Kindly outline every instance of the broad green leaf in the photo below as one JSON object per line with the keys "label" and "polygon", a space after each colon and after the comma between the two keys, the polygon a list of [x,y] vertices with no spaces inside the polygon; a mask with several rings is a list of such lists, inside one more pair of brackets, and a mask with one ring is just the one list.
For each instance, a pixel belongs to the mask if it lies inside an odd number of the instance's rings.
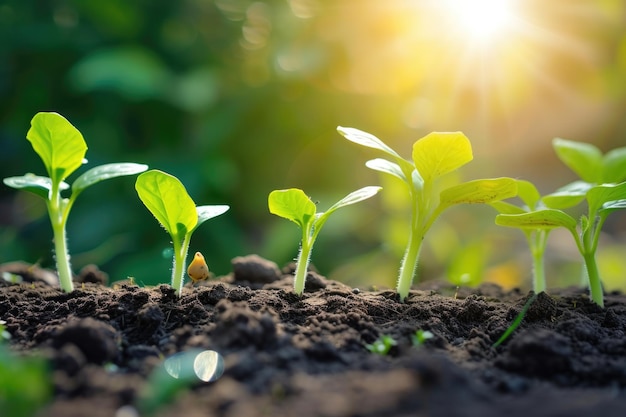
{"label": "broad green leaf", "polygon": [[398,154],[377,137],[373,135],[358,129],[338,126],[337,131],[343,136],[350,141],[363,146],[383,151],[388,154],[395,157],[400,158],[400,155]]}
{"label": "broad green leaf", "polygon": [[537,208],[536,205],[541,200],[541,196],[537,189],[531,182],[523,180],[517,180],[518,192],[518,196],[531,211]]}
{"label": "broad green leaf", "polygon": [[63,180],[82,165],[87,150],[87,146],[81,133],[68,121],[62,116],[56,113],[46,112],[40,112],[35,115],[31,121],[31,126],[27,134],[27,138],[31,143],[35,151],[41,158],[52,181],[57,183]]}
{"label": "broad green leaf", "polygon": [[196,208],[198,216],[198,222],[193,230],[194,230],[203,223],[208,220],[218,216],[228,211],[230,207],[227,205],[203,205]]}
{"label": "broad green leaf", "polygon": [[495,201],[488,204],[494,208],[501,214],[522,214],[527,212],[527,211],[513,204],[503,201]]}
{"label": "broad green leaf", "polygon": [[400,179],[406,184],[407,180],[402,170],[399,165],[393,162],[380,158],[369,160],[364,164],[369,168],[381,172],[387,173]]}
{"label": "broad green leaf", "polygon": [[[33,174],[25,174],[27,175],[4,178],[3,181],[7,186],[18,189],[22,189],[33,193],[47,200],[49,199],[50,192],[52,188],[52,183],[49,177],[38,176]],[[65,190],[69,188],[69,184],[62,182],[60,184],[60,191]]]}
{"label": "broad green leaf", "polygon": [[308,229],[308,226],[315,216],[316,210],[316,206],[306,194],[300,189],[291,188],[293,189],[275,190],[270,193],[268,199],[269,212],[292,221],[299,225],[303,229]]}
{"label": "broad green leaf", "polygon": [[549,208],[558,209],[563,209],[575,206],[584,200],[588,191],[592,188],[593,184],[582,181],[575,181],[542,198],[542,202]]}
{"label": "broad green leaf", "polygon": [[495,221],[498,225],[503,226],[514,227],[524,229],[552,229],[558,227],[564,227],[571,231],[575,231],[577,223],[575,219],[562,211],[553,209],[546,209],[520,214],[501,214],[497,216]]}
{"label": "broad green leaf", "polygon": [[135,187],[140,198],[144,204],[148,209],[173,238],[183,239],[184,235],[195,229],[198,220],[198,215],[195,204],[187,192],[183,184],[174,176],[158,170],[150,170],[139,175],[136,181]]}
{"label": "broad green leaf", "polygon": [[474,180],[451,187],[442,191],[440,195],[440,207],[446,207],[457,204],[468,203],[489,203],[508,198],[515,197],[517,193],[517,185],[516,181],[510,178],[497,178],[495,179],[484,179]]}
{"label": "broad green leaf", "polygon": [[416,168],[425,182],[429,182],[436,178],[453,171],[466,164],[473,159],[471,144],[468,138],[462,132],[433,132],[420,139],[414,143],[412,157]]}
{"label": "broad green leaf", "polygon": [[81,192],[85,189],[101,181],[117,177],[137,174],[147,170],[148,166],[143,164],[129,163],[112,163],[98,166],[90,169],[77,178],[75,182],[72,185],[72,192],[75,195]]}
{"label": "broad green leaf", "polygon": [[597,183],[601,181],[603,156],[600,150],[593,145],[587,143],[571,141],[559,138],[553,139],[553,146],[559,159],[583,180],[592,183]]}
{"label": "broad green leaf", "polygon": [[618,183],[626,180],[626,147],[619,147],[608,152],[604,155],[603,162],[602,176],[600,182],[605,183]]}
{"label": "broad green leaf", "polygon": [[593,187],[587,192],[587,200],[589,208],[589,213],[596,213],[601,208],[603,204],[612,201],[626,199],[626,182],[618,184],[605,184]]}

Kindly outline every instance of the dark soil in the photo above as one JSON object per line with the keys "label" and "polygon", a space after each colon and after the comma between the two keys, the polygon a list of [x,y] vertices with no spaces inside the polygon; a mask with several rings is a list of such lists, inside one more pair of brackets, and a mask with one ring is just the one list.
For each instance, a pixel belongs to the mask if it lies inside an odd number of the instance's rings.
{"label": "dark soil", "polygon": [[[0,316],[13,336],[9,345],[20,354],[39,354],[51,360],[54,398],[40,416],[121,416],[133,409],[124,405],[135,405],[151,371],[171,354],[195,348],[216,350],[224,357],[225,369],[222,377],[211,383],[197,382],[160,411],[159,416],[233,416],[361,417],[386,416],[626,416],[626,296],[608,293],[604,310],[591,303],[584,289],[540,294],[511,338],[496,349],[492,347],[519,312],[530,295],[519,291],[505,292],[495,286],[458,290],[443,286],[417,289],[401,304],[393,291],[358,291],[310,272],[303,297],[293,295],[291,276],[268,261],[252,256],[233,260],[233,274],[193,287],[186,287],[178,299],[169,285],[144,289],[128,283],[112,287],[90,282],[75,285],[77,289],[69,294],[38,280],[35,269],[22,267],[25,282],[20,284],[0,283]],[[382,335],[391,335],[398,343],[387,356],[372,354],[364,347]],[[420,347],[413,347],[410,337],[417,329],[428,330],[435,336]],[[98,270],[87,270],[80,274],[85,281],[98,281]]]}

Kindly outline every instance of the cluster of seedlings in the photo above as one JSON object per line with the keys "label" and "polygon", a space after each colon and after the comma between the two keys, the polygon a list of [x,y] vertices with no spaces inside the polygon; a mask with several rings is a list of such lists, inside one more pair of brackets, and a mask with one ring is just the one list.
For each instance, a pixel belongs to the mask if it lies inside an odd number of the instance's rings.
{"label": "cluster of seedlings", "polygon": [[[349,141],[382,153],[385,158],[377,158],[365,162],[368,168],[391,175],[401,180],[411,201],[410,234],[398,277],[397,291],[402,302],[407,297],[416,272],[422,243],[426,234],[445,209],[458,204],[489,204],[499,212],[495,220],[498,225],[518,228],[524,232],[533,258],[533,288],[536,294],[546,289],[543,259],[549,233],[553,228],[563,227],[571,232],[584,263],[592,300],[600,306],[604,305],[602,286],[595,256],[602,227],[609,213],[626,207],[626,147],[615,149],[605,154],[593,145],[556,138],[553,145],[559,159],[577,174],[580,179],[542,197],[531,182],[509,178],[476,179],[444,188],[441,179],[471,161],[473,157],[470,140],[460,132],[433,132],[414,142],[410,161],[404,158],[375,136],[354,128],[339,127],[338,132]],[[31,174],[3,179],[6,185],[33,193],[45,199],[53,231],[56,262],[61,288],[69,292],[73,289],[66,235],[66,225],[69,213],[78,195],[89,186],[110,178],[138,174],[135,185],[139,198],[171,237],[173,249],[172,287],[180,294],[184,281],[187,254],[193,232],[205,221],[225,213],[230,207],[226,205],[196,205],[181,182],[174,176],[158,170],[149,170],[147,165],[132,163],[114,163],[91,168],[78,177],[71,186],[65,180],[85,163],[86,144],[80,132],[62,116],[56,113],[41,112],[34,116],[27,137],[46,168],[48,177]],[[302,236],[294,280],[294,292],[299,295],[303,293],[313,245],[321,229],[332,213],[338,209],[370,198],[382,189],[377,186],[368,186],[352,192],[324,212],[317,212],[316,204],[301,190],[296,188],[272,191],[268,198],[269,212],[296,223],[301,229]],[[208,278],[209,271],[201,253],[197,252],[186,272],[194,282]],[[578,205],[587,202],[587,212],[578,219],[565,211]],[[518,205],[503,201],[517,196],[522,204]],[[70,188],[72,194],[65,198],[62,193]]]}

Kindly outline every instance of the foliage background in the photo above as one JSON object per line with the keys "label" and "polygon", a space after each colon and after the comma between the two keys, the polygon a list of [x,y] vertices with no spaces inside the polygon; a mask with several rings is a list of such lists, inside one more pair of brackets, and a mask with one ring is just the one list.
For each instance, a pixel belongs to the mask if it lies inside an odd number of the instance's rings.
{"label": "foliage background", "polygon": [[[230,204],[231,211],[196,230],[190,251],[202,250],[216,275],[230,272],[230,258],[256,252],[283,265],[296,255],[299,233],[294,226],[267,213],[267,196],[273,188],[302,187],[323,209],[357,187],[382,183],[387,189],[379,197],[337,213],[318,240],[312,262],[325,274],[352,284],[393,285],[406,237],[406,208],[393,180],[379,176],[362,166],[373,155],[343,140],[335,131],[337,125],[356,127],[374,134],[408,157],[413,141],[433,130],[461,130],[473,141],[475,161],[461,172],[465,177],[510,176],[532,180],[545,194],[575,178],[556,160],[549,141],[556,136],[594,143],[604,151],[626,144],[626,120],[622,116],[626,98],[626,4],[620,0],[517,1],[517,25],[486,43],[473,43],[454,18],[454,10],[441,7],[447,1],[299,0],[140,0],[132,2],[121,0],[4,0],[0,10],[0,177],[43,172],[43,167],[24,138],[32,116],[39,111],[57,111],[69,119],[86,137],[90,164],[127,161],[142,162],[180,177],[197,204]],[[131,276],[143,284],[169,281],[168,237],[137,199],[131,179],[117,179],[90,189],[81,196],[69,220],[68,235],[74,270],[95,262],[116,281]],[[420,272],[426,278],[444,276],[458,280],[485,278],[511,285],[528,281],[530,261],[519,232],[492,227],[494,213],[487,207],[461,207],[447,212],[428,236]],[[52,268],[51,233],[42,201],[0,186],[0,262],[21,259]],[[578,282],[577,255],[569,237],[555,232],[549,245],[554,273],[548,285]],[[616,215],[601,247],[603,272],[608,281],[622,278],[626,270],[621,260],[624,218]]]}

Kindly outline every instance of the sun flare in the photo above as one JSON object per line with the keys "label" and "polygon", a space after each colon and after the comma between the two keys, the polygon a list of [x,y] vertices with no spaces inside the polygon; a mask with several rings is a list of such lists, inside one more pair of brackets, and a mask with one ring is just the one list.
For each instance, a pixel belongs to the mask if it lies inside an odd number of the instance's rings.
{"label": "sun flare", "polygon": [[497,39],[511,28],[515,20],[515,13],[513,0],[445,0],[442,4],[447,10],[459,35],[465,37],[470,40],[484,43],[491,42]]}

